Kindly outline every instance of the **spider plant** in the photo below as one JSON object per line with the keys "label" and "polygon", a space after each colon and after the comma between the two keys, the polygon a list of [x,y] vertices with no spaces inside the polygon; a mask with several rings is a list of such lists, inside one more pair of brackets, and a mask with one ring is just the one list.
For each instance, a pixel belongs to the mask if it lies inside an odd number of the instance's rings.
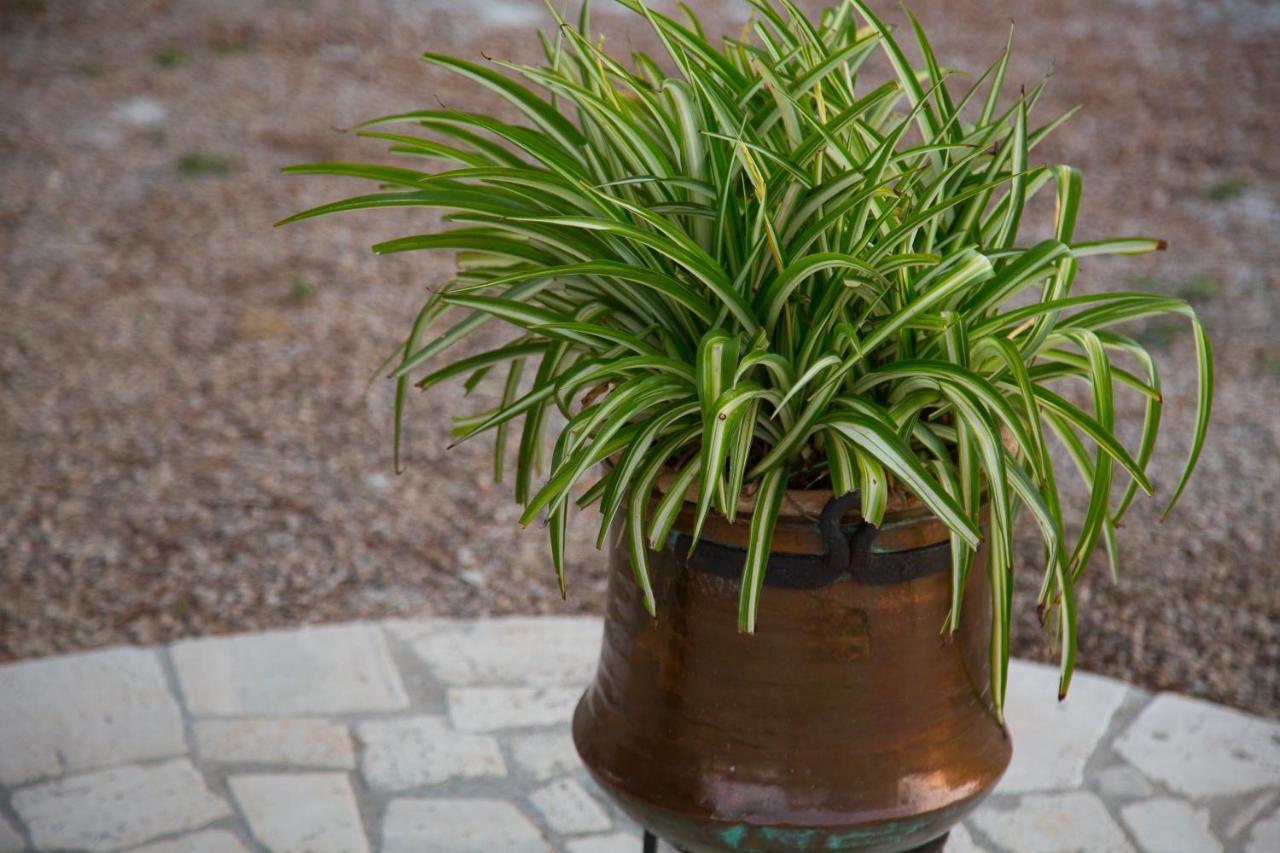
{"label": "spider plant", "polygon": [[[1014,514],[1028,509],[1044,538],[1040,610],[1061,646],[1061,694],[1071,678],[1076,638],[1073,588],[1100,542],[1115,563],[1115,530],[1138,489],[1152,493],[1147,473],[1160,423],[1162,396],[1155,361],[1140,343],[1115,329],[1123,322],[1176,313],[1191,324],[1198,356],[1199,403],[1190,455],[1168,506],[1177,502],[1201,450],[1210,413],[1212,371],[1209,341],[1188,303],[1168,296],[1121,292],[1072,295],[1080,262],[1094,255],[1147,253],[1163,246],[1151,238],[1076,239],[1082,175],[1071,166],[1039,164],[1035,150],[1073,112],[1033,121],[1046,81],[1010,97],[1003,93],[1013,39],[991,66],[965,86],[939,61],[917,20],[909,19],[917,60],[862,0],[845,0],[812,22],[788,0],[748,0],[752,14],[740,36],[714,44],[690,9],[666,17],[637,0],[617,0],[650,27],[665,56],[612,56],[591,34],[587,6],[572,23],[551,7],[555,31],[541,37],[546,63],[474,62],[430,52],[424,61],[484,86],[514,106],[519,122],[446,108],[384,116],[361,126],[361,135],[389,143],[391,151],[444,169],[339,163],[296,166],[287,172],[352,176],[377,182],[379,191],[315,207],[283,221],[369,208],[404,207],[443,209],[446,228],[382,242],[373,251],[456,250],[457,276],[431,294],[393,356],[396,467],[407,387],[506,374],[499,404],[459,422],[458,441],[493,431],[498,477],[511,431],[520,426],[513,488],[526,524],[545,514],[562,594],[566,518],[572,507],[600,506],[600,542],[619,518],[636,577],[652,613],[648,552],[665,544],[687,493],[696,493],[694,543],[711,511],[733,520],[741,496],[753,496],[739,614],[740,631],[753,632],[773,531],[785,490],[800,486],[859,493],[863,518],[880,525],[891,488],[905,489],[950,528],[954,598],[944,630],[956,629],[967,574],[985,534],[992,601],[992,697],[1001,707],[1008,663]],[[1091,495],[1078,538],[1067,540],[1048,435],[1061,444]],[[1113,395],[1119,387],[1145,398],[1145,419],[1136,451],[1117,440]],[[493,319],[514,326],[518,334],[500,347],[438,364],[438,357]],[[1018,239],[1029,202],[1041,192],[1057,194],[1051,236],[1029,246]],[[1077,379],[1092,395],[1092,405],[1081,407],[1053,387]],[[429,334],[437,321],[451,314],[457,321]]]}

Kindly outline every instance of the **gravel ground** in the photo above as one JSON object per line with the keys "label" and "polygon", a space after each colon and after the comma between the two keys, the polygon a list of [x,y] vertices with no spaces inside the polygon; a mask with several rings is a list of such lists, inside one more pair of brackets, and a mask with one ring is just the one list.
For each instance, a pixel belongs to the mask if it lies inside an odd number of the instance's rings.
{"label": "gravel ground", "polygon": [[[371,159],[381,152],[335,129],[386,111],[488,100],[417,62],[424,48],[533,60],[532,26],[543,21],[533,0],[459,4],[435,0],[129,0],[9,0],[0,5],[0,294],[0,660],[110,644],[343,619],[405,615],[596,611],[605,572],[587,540],[590,518],[574,526],[568,602],[556,597],[541,531],[519,532],[504,486],[493,483],[484,442],[444,451],[457,388],[412,401],[408,473],[396,478],[389,462],[390,388],[365,379],[402,333],[428,286],[446,276],[448,259],[371,257],[368,244],[424,229],[404,213],[333,218],[273,232],[275,218],[353,188],[336,181],[279,177],[279,166],[315,159]],[[1150,288],[1190,296],[1202,311],[1217,349],[1219,385],[1211,440],[1184,503],[1163,526],[1154,501],[1139,506],[1121,532],[1122,585],[1113,587],[1099,561],[1081,594],[1081,665],[1152,688],[1180,690],[1273,716],[1280,713],[1280,599],[1276,579],[1280,374],[1277,224],[1280,220],[1280,114],[1268,107],[1279,90],[1280,8],[1268,2],[1171,0],[915,3],[948,64],[977,70],[1001,48],[1008,19],[1016,13],[1019,49],[1010,80],[1029,85],[1056,60],[1045,111],[1086,104],[1043,155],[1086,170],[1082,236],[1156,232],[1172,245],[1159,257],[1085,265],[1086,289]],[[1155,324],[1141,331],[1165,355],[1168,422],[1154,477],[1166,495],[1185,451],[1194,404],[1190,339],[1178,326]],[[1019,588],[1018,654],[1046,655],[1032,612],[1036,568],[1029,558]],[[739,29],[742,5],[700,1],[714,25]],[[602,5],[599,20],[616,40],[642,37]]]}

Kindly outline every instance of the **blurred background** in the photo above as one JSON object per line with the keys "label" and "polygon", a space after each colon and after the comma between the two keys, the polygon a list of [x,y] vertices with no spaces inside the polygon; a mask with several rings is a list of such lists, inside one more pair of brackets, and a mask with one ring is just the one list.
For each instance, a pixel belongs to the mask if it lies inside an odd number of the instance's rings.
{"label": "blurred background", "polygon": [[[542,530],[520,531],[506,485],[495,484],[485,440],[446,452],[450,416],[472,410],[456,385],[410,400],[407,472],[396,477],[391,462],[391,386],[368,377],[405,333],[428,288],[449,275],[448,256],[372,256],[370,243],[429,229],[431,217],[402,211],[330,217],[275,231],[272,222],[300,208],[364,190],[358,183],[280,176],[280,166],[313,160],[388,160],[379,145],[340,130],[370,116],[438,105],[498,109],[491,97],[419,62],[423,50],[537,61],[536,29],[550,20],[537,0],[0,0],[0,662],[104,645],[328,621],[397,616],[594,612],[602,603],[604,564],[589,540],[593,518],[574,523],[567,602],[557,596]],[[1086,173],[1080,238],[1142,233],[1167,238],[1169,251],[1140,259],[1085,261],[1080,290],[1150,289],[1191,299],[1208,325],[1219,363],[1214,421],[1198,473],[1176,512],[1158,524],[1159,500],[1141,502],[1120,531],[1121,583],[1115,587],[1097,558],[1081,593],[1080,666],[1154,688],[1178,690],[1272,716],[1280,715],[1280,417],[1280,150],[1280,4],[1266,0],[919,0],[913,3],[945,65],[977,73],[998,55],[1014,18],[1017,44],[1009,92],[1056,68],[1039,114],[1042,120],[1077,102],[1086,108],[1037,153],[1036,162],[1068,162]],[[1194,360],[1186,327],[1161,321],[1136,330],[1163,358],[1167,419],[1154,467],[1157,495],[1168,495],[1186,452],[1194,409]],[[1033,610],[1040,551],[1026,528],[1014,650],[1023,657],[1049,657]],[[653,46],[635,19],[601,0],[595,20],[614,50]],[[737,33],[748,15],[743,2],[696,2],[709,28]],[[1070,503],[1079,519],[1085,502],[1077,488]]]}

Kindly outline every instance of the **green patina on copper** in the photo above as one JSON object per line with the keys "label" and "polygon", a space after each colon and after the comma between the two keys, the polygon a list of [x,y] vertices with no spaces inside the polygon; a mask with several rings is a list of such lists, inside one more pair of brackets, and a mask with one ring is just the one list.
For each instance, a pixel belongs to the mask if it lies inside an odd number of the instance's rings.
{"label": "green patina on copper", "polygon": [[[819,828],[801,828],[781,826],[752,826],[736,824],[721,831],[720,838],[729,850],[754,851],[758,850],[829,851],[845,851],[862,849],[871,844],[910,837],[933,824],[932,816],[900,819],[876,826],[840,832]],[[942,811],[954,813],[962,809],[950,808]]]}

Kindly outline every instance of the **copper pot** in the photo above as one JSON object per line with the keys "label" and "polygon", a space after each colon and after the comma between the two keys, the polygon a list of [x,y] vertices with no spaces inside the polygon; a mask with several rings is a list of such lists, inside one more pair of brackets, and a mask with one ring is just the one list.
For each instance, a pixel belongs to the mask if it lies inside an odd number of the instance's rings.
{"label": "copper pot", "polygon": [[718,521],[690,556],[688,509],[664,549],[650,555],[658,617],[647,617],[618,530],[613,530],[604,641],[596,677],[576,709],[572,731],[579,753],[593,776],[634,820],[683,851],[904,851],[933,846],[994,788],[1012,756],[1010,740],[992,712],[987,687],[990,606],[983,551],[968,578],[959,630],[953,636],[940,632],[950,605],[950,558],[945,529],[916,503],[898,499],[878,531],[844,512],[847,504],[793,493],[775,534],[755,636],[739,635],[736,621],[746,522]]}

